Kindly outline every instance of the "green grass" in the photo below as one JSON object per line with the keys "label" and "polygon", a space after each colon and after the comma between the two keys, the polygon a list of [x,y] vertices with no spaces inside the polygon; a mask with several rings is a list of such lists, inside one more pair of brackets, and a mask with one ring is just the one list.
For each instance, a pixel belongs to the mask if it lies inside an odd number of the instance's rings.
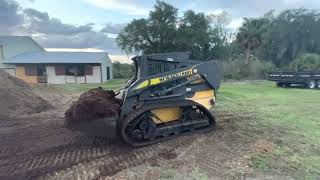
{"label": "green grass", "polygon": [[164,180],[168,180],[175,179],[177,174],[177,173],[175,169],[165,169],[167,170],[163,170],[160,172],[160,176],[159,179]]}
{"label": "green grass", "polygon": [[123,87],[127,81],[128,80],[122,79],[113,79],[115,80],[111,80],[105,83],[97,84],[72,84],[58,85],[54,85],[68,92],[83,92],[93,88],[101,87],[105,89],[114,90],[119,89]]}
{"label": "green grass", "polygon": [[251,162],[251,165],[255,168],[260,170],[266,173],[270,172],[270,167],[271,169],[270,165],[271,166],[267,159],[268,157],[261,155],[255,155],[250,158]]}
{"label": "green grass", "polygon": [[238,112],[256,115],[256,128],[269,126],[269,130],[263,133],[264,138],[269,138],[274,141],[276,147],[273,153],[285,162],[273,162],[272,156],[264,155],[258,155],[252,158],[252,166],[265,172],[271,168],[276,168],[280,164],[282,169],[295,169],[293,176],[302,179],[309,179],[320,178],[320,90],[313,90],[297,88],[278,88],[273,83],[265,81],[259,81],[255,82],[245,82],[223,83],[219,93],[218,100],[219,106],[216,108],[221,111]]}
{"label": "green grass", "polygon": [[192,171],[188,173],[181,173],[176,170],[178,169],[174,169],[170,167],[168,169],[164,169],[160,171],[160,175],[159,179],[162,180],[176,180],[176,179],[180,180],[184,179],[201,180],[208,180],[209,178],[206,173],[201,171],[200,168],[196,167],[193,167]]}
{"label": "green grass", "polygon": [[206,173],[203,172],[199,169],[201,168],[195,167],[194,168],[191,173],[192,178],[193,177],[192,179],[197,180],[208,180],[209,178]]}

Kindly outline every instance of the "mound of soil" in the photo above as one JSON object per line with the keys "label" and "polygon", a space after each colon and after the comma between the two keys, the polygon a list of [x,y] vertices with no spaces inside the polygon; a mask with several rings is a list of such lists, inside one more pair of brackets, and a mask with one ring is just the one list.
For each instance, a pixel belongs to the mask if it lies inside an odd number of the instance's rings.
{"label": "mound of soil", "polygon": [[73,104],[65,113],[66,122],[68,123],[72,122],[85,121],[90,121],[103,118],[111,118],[116,117],[119,115],[121,108],[121,100],[120,100],[115,97],[116,95],[113,91],[105,90],[104,90],[100,87],[98,88],[92,89],[82,94],[77,102],[73,103]]}
{"label": "mound of soil", "polygon": [[52,106],[40,97],[34,93],[31,86],[25,82],[10,75],[1,69],[0,71],[0,117],[12,117],[18,115],[26,114],[39,113],[52,107]]}

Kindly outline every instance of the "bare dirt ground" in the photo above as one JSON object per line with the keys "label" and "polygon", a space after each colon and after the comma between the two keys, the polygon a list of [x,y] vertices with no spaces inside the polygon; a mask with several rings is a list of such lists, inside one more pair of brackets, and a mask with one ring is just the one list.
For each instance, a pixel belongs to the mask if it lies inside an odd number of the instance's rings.
{"label": "bare dirt ground", "polygon": [[[178,174],[187,174],[196,169],[200,169],[211,179],[240,179],[261,176],[251,168],[249,158],[257,151],[267,152],[274,147],[268,140],[256,138],[253,134],[262,133],[252,127],[247,128],[251,131],[243,131],[234,124],[237,122],[253,120],[251,115],[237,114],[222,112],[217,113],[218,128],[211,133],[187,136],[141,148],[132,148],[123,143],[121,139],[111,140],[96,137],[92,137],[76,132],[69,131],[63,127],[64,112],[79,95],[68,93],[46,86],[37,86],[34,91],[52,105],[52,109],[36,114],[21,115],[15,119],[1,118],[0,125],[0,179],[157,179],[162,178],[164,169],[175,169]],[[175,176],[176,178],[187,179],[183,176]]]}

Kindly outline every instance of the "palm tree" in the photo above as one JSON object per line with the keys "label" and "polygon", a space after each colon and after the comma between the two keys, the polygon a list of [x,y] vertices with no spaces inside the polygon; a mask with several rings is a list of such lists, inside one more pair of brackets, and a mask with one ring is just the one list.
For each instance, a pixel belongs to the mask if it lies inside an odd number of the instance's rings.
{"label": "palm tree", "polygon": [[253,50],[261,46],[262,42],[262,35],[265,29],[266,28],[264,28],[267,22],[266,19],[254,19],[244,18],[244,22],[242,26],[242,27],[239,28],[239,31],[236,37],[237,44],[238,43],[239,43],[241,47],[245,49],[246,53],[246,64],[249,64],[252,50]]}

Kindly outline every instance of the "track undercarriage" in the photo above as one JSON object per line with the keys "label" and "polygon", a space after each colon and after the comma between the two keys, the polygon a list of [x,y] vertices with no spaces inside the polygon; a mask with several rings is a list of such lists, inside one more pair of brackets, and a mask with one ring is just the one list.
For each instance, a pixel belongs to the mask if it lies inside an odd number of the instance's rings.
{"label": "track undercarriage", "polygon": [[[152,113],[152,110],[160,107],[156,105],[141,108],[140,110],[130,115],[126,118],[123,121],[121,132],[122,136],[126,142],[133,146],[143,146],[151,144],[173,138],[178,136],[192,133],[207,132],[215,127],[215,119],[211,113],[205,108],[198,104],[193,103],[184,103],[184,105],[180,106],[181,112],[180,118],[173,121],[162,123],[156,123],[154,120],[156,115]],[[166,107],[162,105],[161,108]]]}

